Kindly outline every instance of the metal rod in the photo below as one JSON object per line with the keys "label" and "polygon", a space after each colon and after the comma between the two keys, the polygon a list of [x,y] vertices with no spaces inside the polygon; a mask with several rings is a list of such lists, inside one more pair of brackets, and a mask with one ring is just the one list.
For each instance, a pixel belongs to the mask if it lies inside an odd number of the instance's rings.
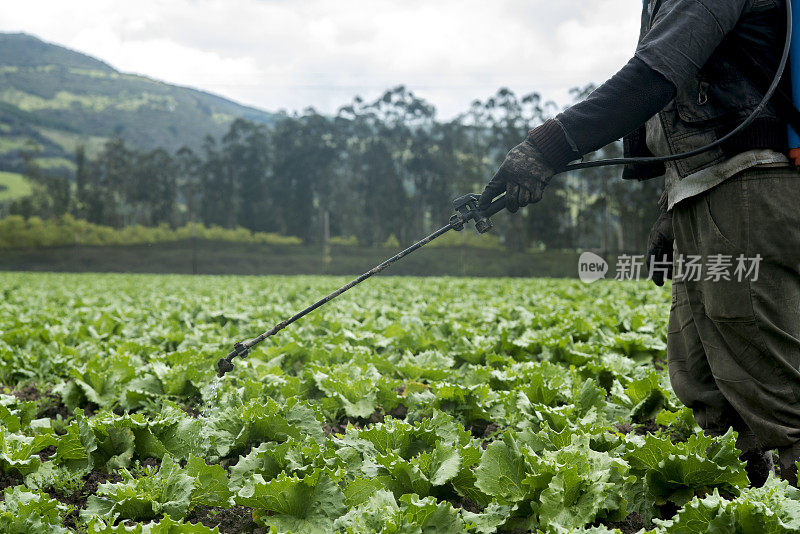
{"label": "metal rod", "polygon": [[424,246],[454,228],[454,221],[445,226],[380,264],[308,307],[289,318],[277,324],[273,328],[250,340],[236,344],[234,350],[218,362],[218,373],[220,377],[233,368],[231,361],[234,357],[246,355],[253,346],[274,335],[291,324],[369,278],[379,273],[394,263]]}

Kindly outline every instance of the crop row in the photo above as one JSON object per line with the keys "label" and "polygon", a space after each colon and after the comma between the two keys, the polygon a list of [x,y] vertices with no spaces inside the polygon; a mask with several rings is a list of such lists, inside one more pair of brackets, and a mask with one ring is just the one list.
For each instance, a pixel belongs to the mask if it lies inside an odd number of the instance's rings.
{"label": "crop row", "polygon": [[7,532],[227,532],[269,530],[273,532],[635,532],[702,532],[737,525],[768,525],[776,533],[800,527],[800,495],[773,478],[761,489],[750,489],[731,434],[718,438],[704,438],[670,389],[664,368],[665,292],[642,284],[581,284],[546,280],[380,279],[328,306],[261,346],[221,382],[214,379],[214,363],[233,341],[257,334],[339,283],[331,278],[205,278],[104,275],[37,275],[0,273],[0,378],[7,386],[0,398],[0,485],[6,489],[0,508],[0,530]]}

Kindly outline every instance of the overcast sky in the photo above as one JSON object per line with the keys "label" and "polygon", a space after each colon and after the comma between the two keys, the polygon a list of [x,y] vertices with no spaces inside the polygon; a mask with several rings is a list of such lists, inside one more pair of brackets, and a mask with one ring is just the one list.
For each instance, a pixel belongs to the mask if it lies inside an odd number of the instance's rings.
{"label": "overcast sky", "polygon": [[448,118],[466,109],[474,99],[484,99],[504,85],[520,94],[535,91],[561,104],[569,103],[569,88],[604,81],[631,57],[636,41],[642,0],[118,0],[29,0],[0,2],[0,31],[28,33],[100,58],[120,70],[206,90],[265,110],[300,110],[310,105],[329,114],[358,94],[367,99],[375,98],[385,89],[402,83],[437,106],[439,117]]}

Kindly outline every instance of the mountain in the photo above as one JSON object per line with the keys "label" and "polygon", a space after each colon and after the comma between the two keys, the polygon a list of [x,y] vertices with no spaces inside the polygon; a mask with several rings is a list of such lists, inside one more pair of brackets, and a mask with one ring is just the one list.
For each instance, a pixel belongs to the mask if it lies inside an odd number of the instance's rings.
{"label": "mountain", "polygon": [[183,146],[198,148],[207,135],[218,136],[224,133],[232,120],[239,117],[268,125],[274,123],[277,115],[239,104],[203,91],[172,85],[142,76],[122,73],[100,60],[22,33],[0,33],[0,171],[20,172],[23,168],[22,152],[35,147],[39,151],[37,162],[41,167],[68,173],[74,168],[74,152],[77,145],[84,144],[91,156],[111,135],[118,135],[131,145],[142,149],[163,148],[173,152]]}

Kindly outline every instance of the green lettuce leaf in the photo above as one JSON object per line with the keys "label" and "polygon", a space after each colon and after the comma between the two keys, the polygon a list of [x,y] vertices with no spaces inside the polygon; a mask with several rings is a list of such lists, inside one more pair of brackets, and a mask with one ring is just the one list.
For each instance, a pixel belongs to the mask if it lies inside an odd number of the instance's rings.
{"label": "green lettuce leaf", "polygon": [[[598,452],[591,449],[589,436],[576,436],[572,438],[570,445],[556,451],[548,451],[543,454],[539,468],[549,463],[553,475],[539,497],[540,504],[538,512],[540,525],[558,525],[568,528],[585,526],[599,519],[621,520],[625,517],[627,503],[623,490],[625,484],[634,480],[628,476],[628,463],[603,452]],[[533,479],[539,487],[545,479],[534,475]]]}
{"label": "green lettuce leaf", "polygon": [[314,380],[318,388],[330,397],[336,399],[347,416],[357,418],[367,418],[374,413],[377,407],[377,389],[375,385],[382,376],[374,366],[360,367],[351,363],[342,365],[334,366],[324,370],[320,369],[312,373]]}
{"label": "green lettuce leaf", "polygon": [[485,494],[496,498],[501,504],[512,504],[522,501],[530,495],[523,483],[530,468],[526,461],[515,440],[510,433],[506,433],[501,441],[496,441],[490,444],[483,453],[480,463],[475,472],[476,479],[475,486]]}
{"label": "green lettuce leaf", "polygon": [[432,485],[425,472],[416,465],[394,454],[389,454],[385,455],[379,455],[375,460],[378,466],[377,472],[378,474],[377,479],[398,498],[403,495],[409,493],[415,493],[419,495],[427,496],[431,494]]}
{"label": "green lettuce leaf", "polygon": [[18,473],[22,475],[26,475],[37,470],[42,463],[36,453],[49,446],[54,446],[58,444],[58,439],[53,435],[47,434],[30,437],[10,432],[0,425],[0,471],[7,473]]}
{"label": "green lettuce leaf", "polygon": [[654,520],[658,533],[678,533],[733,532],[775,534],[786,534],[800,531],[800,503],[797,490],[789,487],[787,482],[781,481],[771,475],[762,488],[748,488],[742,491],[739,497],[731,501],[721,497],[717,489],[711,494],[701,499],[697,497],[687,504],[670,520]]}
{"label": "green lettuce leaf", "polygon": [[[386,491],[383,485],[379,480],[363,478],[358,477],[347,485],[344,491],[345,498],[345,502],[348,508],[351,508],[359,506],[370,500],[374,494]],[[393,497],[391,502],[394,502]]]}
{"label": "green lettuce leaf", "polygon": [[677,434],[686,440],[694,434],[700,431],[694,418],[692,410],[684,406],[675,411],[663,410],[657,414],[655,420],[656,424],[666,426],[672,435]]}
{"label": "green lettuce leaf", "polygon": [[0,394],[0,425],[4,426],[11,432],[18,432],[28,430],[31,424],[36,418],[39,412],[39,403],[35,401],[24,401],[19,399],[13,395]]}
{"label": "green lettuce leaf", "polygon": [[87,530],[89,534],[219,534],[219,529],[207,527],[199,523],[195,524],[173,520],[171,517],[167,516],[157,522],[145,523],[139,523],[129,526],[122,524],[116,525],[110,524],[97,517],[93,517],[88,523]]}
{"label": "green lettuce leaf", "polygon": [[32,492],[20,487],[7,488],[4,493],[4,500],[0,504],[0,532],[7,534],[60,534],[69,532],[63,527],[58,503],[41,492]]}
{"label": "green lettuce leaf", "polygon": [[269,442],[251,450],[247,456],[240,457],[238,462],[230,468],[230,486],[234,488],[240,488],[257,476],[264,481],[271,480],[284,470],[288,464],[287,456],[289,451],[295,444],[288,442],[280,444]]}
{"label": "green lettuce leaf", "polygon": [[96,356],[79,367],[74,367],[69,370],[72,381],[62,383],[54,388],[54,392],[62,394],[62,398],[69,409],[73,410],[88,401],[103,407],[112,405],[121,399],[125,384],[136,378],[141,364],[137,357],[123,353],[117,353],[114,357]]}
{"label": "green lettuce leaf", "polygon": [[54,460],[57,464],[62,465],[72,470],[88,472],[93,466],[91,453],[95,451],[97,447],[94,433],[88,424],[82,416],[82,413],[76,414],[77,420],[69,425],[66,430],[66,434],[60,437],[57,447],[57,451]]}
{"label": "green lettuce leaf", "polygon": [[224,410],[213,422],[210,436],[212,449],[215,449],[220,458],[242,452],[249,446],[261,444],[268,441],[283,442],[291,437],[302,441],[306,436],[318,438],[322,435],[322,425],[313,411],[297,403],[288,403],[283,406],[269,398],[264,401],[254,400],[240,406],[231,406]]}
{"label": "green lettuce leaf", "polygon": [[649,495],[660,505],[668,500],[680,506],[690,501],[694,496],[707,493],[714,487],[736,495],[740,489],[750,485],[743,465],[738,458],[739,453],[735,446],[735,433],[729,431],[725,436],[718,438],[710,438],[700,434],[693,435],[687,442],[675,444],[671,443],[669,439],[648,435],[642,440],[629,440],[628,445],[629,449],[625,457],[635,474],[646,478]]}
{"label": "green lettuce leaf", "polygon": [[516,506],[501,505],[496,502],[492,502],[480,513],[473,513],[462,509],[461,514],[466,523],[467,528],[472,532],[479,534],[492,534],[497,532],[498,527],[503,526],[511,515],[516,511]]}
{"label": "green lettuce leaf", "polygon": [[462,534],[465,530],[466,524],[457,511],[448,502],[438,502],[434,497],[428,497],[421,499],[415,494],[405,494],[399,500],[403,509],[396,528],[387,528],[387,532],[407,532],[409,527],[417,527],[422,532],[434,532],[438,534]]}
{"label": "green lettuce leaf", "polygon": [[255,481],[243,487],[235,497],[235,503],[255,508],[254,518],[260,524],[270,527],[279,533],[290,532],[302,532],[310,534],[320,534],[330,532],[335,519],[345,513],[344,494],[328,474],[319,469],[302,478],[290,477],[283,473],[274,479],[266,482]]}
{"label": "green lettuce leaf", "polygon": [[193,491],[195,487],[195,479],[184,472],[171,456],[166,454],[157,472],[136,479],[123,470],[124,482],[100,484],[96,495],[90,496],[85,510],[81,512],[81,516],[85,521],[95,515],[113,522],[116,518],[139,520],[152,519],[161,514],[167,514],[177,519],[183,518],[190,504]]}
{"label": "green lettuce leaf", "polygon": [[133,429],[135,439],[136,453],[139,458],[161,458],[167,453],[175,458],[188,459],[191,454],[205,456],[208,452],[208,445],[203,434],[204,429],[202,421],[189,416],[173,403],[164,403],[156,418],[147,422],[147,425]]}
{"label": "green lettuce leaf", "polygon": [[[334,532],[361,533],[384,532],[387,525],[396,523],[395,517],[399,514],[400,509],[392,493],[384,489],[377,489],[368,495],[364,494],[365,499],[356,506],[352,506],[345,514],[335,519],[333,526]],[[357,484],[358,488],[346,493],[361,495],[361,491],[367,486],[363,484]]]}
{"label": "green lettuce leaf", "polygon": [[437,486],[443,485],[451,480],[459,473],[461,464],[461,458],[455,445],[446,444],[439,442],[431,453],[421,453],[412,460],[413,464],[420,468],[432,485]]}
{"label": "green lettuce leaf", "polygon": [[233,504],[233,493],[229,488],[227,475],[224,469],[219,465],[207,465],[205,461],[195,456],[190,456],[185,469],[187,474],[195,480],[190,502],[192,506],[197,505],[213,506],[227,508]]}

